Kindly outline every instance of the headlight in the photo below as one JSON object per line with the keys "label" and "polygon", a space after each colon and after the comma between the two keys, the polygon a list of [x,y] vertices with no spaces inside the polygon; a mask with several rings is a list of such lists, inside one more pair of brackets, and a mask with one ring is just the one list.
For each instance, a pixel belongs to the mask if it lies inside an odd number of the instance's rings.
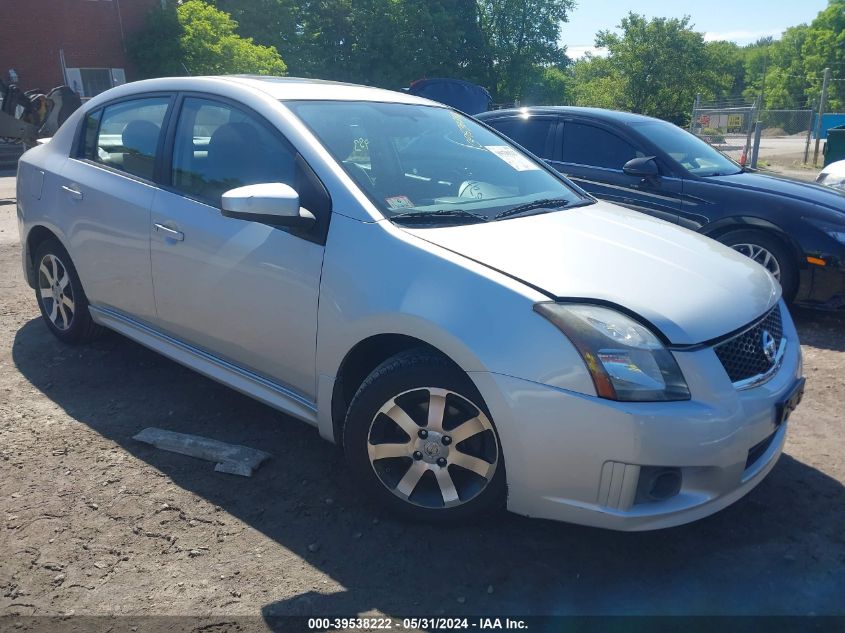
{"label": "headlight", "polygon": [[567,304],[544,302],[534,304],[534,309],[562,331],[573,343],[584,360],[600,397],[622,401],[665,401],[688,400],[691,393],[673,356],[652,332],[634,320],[612,309],[586,304]]}

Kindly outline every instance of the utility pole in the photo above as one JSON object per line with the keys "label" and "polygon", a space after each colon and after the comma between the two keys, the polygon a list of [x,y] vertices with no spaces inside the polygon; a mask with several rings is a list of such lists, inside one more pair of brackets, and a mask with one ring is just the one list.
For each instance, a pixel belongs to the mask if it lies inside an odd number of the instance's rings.
{"label": "utility pole", "polygon": [[805,145],[803,161],[805,165],[808,163],[810,145],[813,132],[812,118],[817,102],[813,101],[810,105],[810,117],[811,119],[809,123]]}
{"label": "utility pole", "polygon": [[700,106],[701,94],[697,93],[695,97],[692,112],[689,131],[692,133],[696,133],[696,114],[699,107]]}
{"label": "utility pole", "polygon": [[816,166],[819,152],[820,140],[822,125],[822,118],[824,114],[826,103],[827,94],[831,71],[830,68],[825,68],[824,73],[821,95],[819,100],[818,117],[816,124],[815,137],[815,144],[813,165]]}

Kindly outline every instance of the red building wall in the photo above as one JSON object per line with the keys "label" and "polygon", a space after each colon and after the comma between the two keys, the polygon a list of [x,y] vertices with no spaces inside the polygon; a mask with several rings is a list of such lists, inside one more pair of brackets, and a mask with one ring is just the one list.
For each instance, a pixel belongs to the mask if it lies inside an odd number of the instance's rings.
{"label": "red building wall", "polygon": [[150,9],[161,4],[161,0],[1,0],[0,5],[0,77],[7,82],[9,69],[13,69],[18,73],[20,87],[25,90],[34,89],[48,90],[64,83],[60,51],[64,52],[65,68],[125,68],[127,82],[136,79],[135,73],[125,51],[125,41],[143,25],[146,14]]}

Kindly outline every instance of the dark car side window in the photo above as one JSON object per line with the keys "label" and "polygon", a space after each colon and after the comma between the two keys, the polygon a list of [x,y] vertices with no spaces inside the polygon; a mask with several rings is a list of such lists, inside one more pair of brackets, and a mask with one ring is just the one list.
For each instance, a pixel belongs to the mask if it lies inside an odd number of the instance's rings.
{"label": "dark car side window", "polygon": [[621,171],[624,164],[633,158],[645,155],[641,152],[638,152],[635,147],[617,135],[600,127],[573,121],[565,121],[562,162],[597,167],[613,169]]}
{"label": "dark car side window", "polygon": [[549,136],[553,134],[556,122],[553,118],[545,117],[532,117],[526,118],[516,117],[506,119],[490,121],[490,125],[537,156],[549,159],[553,158],[552,151],[552,140]]}

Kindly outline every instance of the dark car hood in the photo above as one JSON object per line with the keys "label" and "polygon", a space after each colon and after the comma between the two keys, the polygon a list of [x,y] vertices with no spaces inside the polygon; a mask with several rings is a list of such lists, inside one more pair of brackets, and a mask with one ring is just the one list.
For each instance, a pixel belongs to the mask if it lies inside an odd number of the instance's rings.
{"label": "dark car hood", "polygon": [[829,187],[787,179],[775,176],[752,172],[744,172],[735,175],[704,177],[704,181],[723,186],[752,191],[774,194],[818,205],[845,214],[845,194]]}

